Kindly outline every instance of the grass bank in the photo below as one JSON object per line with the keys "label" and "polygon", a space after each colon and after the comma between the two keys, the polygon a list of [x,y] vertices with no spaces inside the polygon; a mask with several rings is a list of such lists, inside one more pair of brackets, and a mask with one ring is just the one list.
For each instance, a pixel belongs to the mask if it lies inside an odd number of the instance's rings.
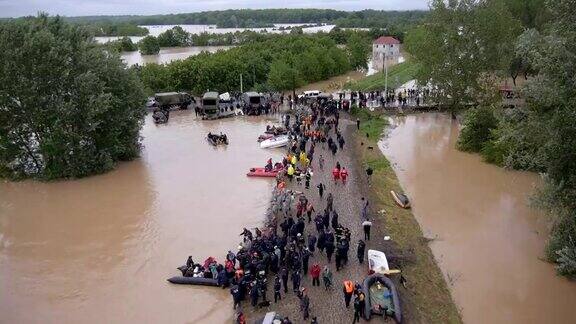
{"label": "grass bank", "polygon": [[[388,69],[388,88],[391,89],[396,88],[410,80],[414,79],[419,68],[419,64],[413,62],[409,60],[406,61],[395,65]],[[366,91],[385,90],[385,73],[380,72],[357,81],[347,83],[344,88],[356,91]]]}
{"label": "grass bank", "polygon": [[[394,244],[398,250],[408,252],[413,258],[405,258],[405,262],[390,262],[394,266],[400,266],[403,274],[407,281],[407,288],[398,287],[402,298],[404,315],[409,323],[462,323],[461,316],[453,300],[443,275],[435,260],[427,241],[423,236],[421,229],[411,211],[399,208],[391,198],[390,190],[402,191],[396,175],[389,162],[377,148],[377,142],[388,122],[383,118],[364,110],[353,109],[352,115],[362,121],[356,145],[358,158],[364,167],[371,166],[374,172],[370,189],[370,197],[373,210],[380,211],[385,209],[386,213],[378,213],[379,220],[384,226],[384,232],[391,237]],[[384,252],[390,255],[398,252],[391,252],[383,245]]]}

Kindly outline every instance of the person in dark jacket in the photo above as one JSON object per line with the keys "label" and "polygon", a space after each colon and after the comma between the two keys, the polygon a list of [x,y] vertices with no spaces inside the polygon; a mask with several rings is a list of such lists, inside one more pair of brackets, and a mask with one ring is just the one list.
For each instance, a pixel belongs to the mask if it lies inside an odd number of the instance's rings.
{"label": "person in dark jacket", "polygon": [[321,200],[323,197],[323,195],[325,188],[324,184],[320,183],[321,184],[317,185],[318,190],[320,198]]}
{"label": "person in dark jacket", "polygon": [[330,225],[330,212],[326,209],[324,209],[323,220],[323,224],[325,229],[328,229]]}
{"label": "person in dark jacket", "polygon": [[237,309],[236,308],[241,306],[241,302],[242,298],[238,285],[235,285],[231,287],[230,292],[233,298],[233,303],[234,301],[233,308],[233,309]]}
{"label": "person in dark jacket", "polygon": [[327,255],[328,261],[328,263],[331,263],[332,256],[334,252],[335,248],[334,243],[333,241],[328,241],[328,239],[325,243],[325,247]]}
{"label": "person in dark jacket", "polygon": [[259,290],[256,284],[254,284],[251,289],[250,291],[251,305],[254,307],[258,306],[257,305],[259,296],[258,291]]}
{"label": "person in dark jacket", "polygon": [[306,321],[309,317],[309,313],[310,301],[305,289],[304,287],[300,295],[300,309],[302,313],[304,321],[305,319]]}
{"label": "person in dark jacket", "polygon": [[363,240],[359,240],[358,242],[357,253],[358,260],[360,264],[362,264],[364,259],[365,246],[366,246],[365,242]]}
{"label": "person in dark jacket", "polygon": [[309,251],[307,247],[305,248],[304,248],[301,254],[302,264],[302,269],[304,276],[306,276],[308,271],[309,261],[310,255],[311,257],[311,252]]}
{"label": "person in dark jacket", "polygon": [[335,231],[337,229],[339,224],[338,217],[339,217],[338,213],[334,210],[332,213],[332,222],[331,220],[332,227]]}
{"label": "person in dark jacket", "polygon": [[360,322],[360,316],[361,310],[362,310],[360,301],[358,295],[354,300],[353,304],[354,310],[354,314],[353,323]]}
{"label": "person in dark jacket", "polygon": [[284,289],[284,293],[287,293],[288,291],[288,277],[289,279],[288,271],[286,267],[287,266],[283,266],[280,271],[280,275],[282,280]]}
{"label": "person in dark jacket", "polygon": [[313,253],[315,252],[315,251],[317,239],[314,235],[310,233],[308,236],[308,240],[307,245],[308,243],[308,248],[312,254]]}
{"label": "person in dark jacket", "polygon": [[293,290],[296,294],[299,291],[301,279],[300,272],[298,271],[294,271],[291,275],[292,282],[293,286]]}
{"label": "person in dark jacket", "polygon": [[275,277],[274,284],[274,301],[276,304],[278,300],[281,300],[281,292],[280,294],[281,288],[281,283],[280,278],[277,274]]}

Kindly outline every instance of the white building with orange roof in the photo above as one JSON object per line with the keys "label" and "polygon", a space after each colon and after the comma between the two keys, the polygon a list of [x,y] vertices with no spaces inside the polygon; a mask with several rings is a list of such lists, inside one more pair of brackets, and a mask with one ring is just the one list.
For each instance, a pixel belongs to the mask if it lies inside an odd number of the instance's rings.
{"label": "white building with orange roof", "polygon": [[389,36],[381,36],[373,42],[372,64],[374,69],[378,70],[382,70],[384,67],[384,61],[386,60],[388,64],[392,64],[397,63],[400,56],[400,49],[401,45],[400,41],[393,37]]}

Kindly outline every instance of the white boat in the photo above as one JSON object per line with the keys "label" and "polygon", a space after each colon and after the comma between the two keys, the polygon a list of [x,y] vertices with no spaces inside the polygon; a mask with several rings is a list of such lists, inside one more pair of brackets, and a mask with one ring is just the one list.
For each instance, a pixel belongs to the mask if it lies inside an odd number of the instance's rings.
{"label": "white boat", "polygon": [[369,273],[388,274],[390,271],[388,263],[386,256],[383,252],[369,249],[367,254],[368,258]]}
{"label": "white boat", "polygon": [[275,148],[285,146],[288,144],[289,140],[288,135],[281,135],[263,141],[260,143],[260,147],[263,148]]}

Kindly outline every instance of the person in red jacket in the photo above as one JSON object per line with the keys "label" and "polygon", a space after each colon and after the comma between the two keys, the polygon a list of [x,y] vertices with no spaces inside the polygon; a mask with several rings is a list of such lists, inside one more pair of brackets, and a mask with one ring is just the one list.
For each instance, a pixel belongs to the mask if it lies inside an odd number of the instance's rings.
{"label": "person in red jacket", "polygon": [[312,281],[312,285],[315,286],[320,286],[320,282],[319,279],[321,271],[319,264],[315,264],[311,267],[310,274],[311,272]]}
{"label": "person in red jacket", "polygon": [[348,176],[348,172],[345,167],[343,167],[340,172],[340,178],[341,178],[344,185],[346,184],[346,181]]}
{"label": "person in red jacket", "polygon": [[337,184],[337,183],[340,178],[340,169],[339,169],[335,167],[332,171],[333,179],[334,179],[334,183]]}

